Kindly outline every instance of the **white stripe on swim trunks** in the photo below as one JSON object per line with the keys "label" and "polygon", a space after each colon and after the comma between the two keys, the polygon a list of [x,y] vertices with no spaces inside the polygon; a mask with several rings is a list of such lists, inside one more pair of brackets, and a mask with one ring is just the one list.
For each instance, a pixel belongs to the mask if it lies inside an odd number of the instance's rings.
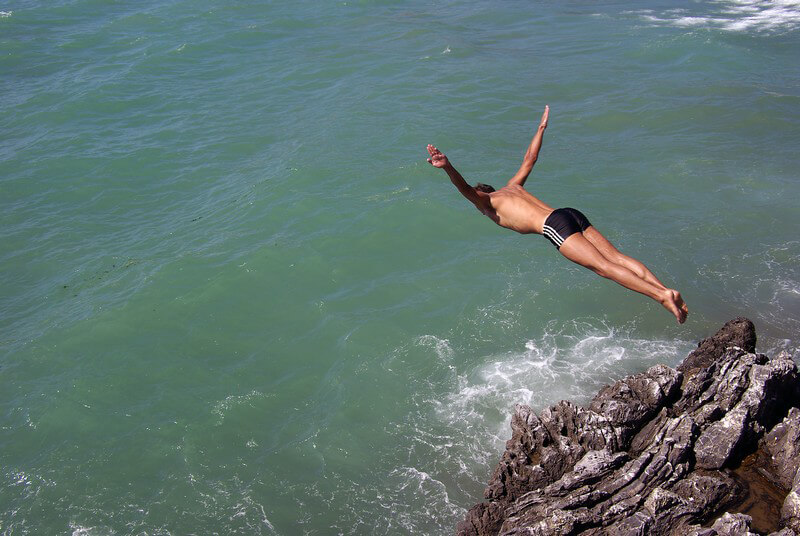
{"label": "white stripe on swim trunks", "polygon": [[552,227],[545,225],[543,227],[543,234],[548,237],[555,242],[559,246],[563,244],[564,240]]}
{"label": "white stripe on swim trunks", "polygon": [[542,235],[549,240],[552,244],[559,248],[563,245],[563,242],[557,241],[559,240],[553,238],[549,235],[547,234]]}
{"label": "white stripe on swim trunks", "polygon": [[543,228],[543,235],[555,244],[560,246],[562,241],[560,236],[551,229],[547,228]]}

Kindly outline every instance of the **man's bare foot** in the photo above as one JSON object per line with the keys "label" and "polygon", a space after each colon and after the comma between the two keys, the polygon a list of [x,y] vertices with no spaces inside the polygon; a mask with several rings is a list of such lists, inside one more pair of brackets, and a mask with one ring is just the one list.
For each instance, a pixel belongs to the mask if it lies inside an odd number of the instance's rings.
{"label": "man's bare foot", "polygon": [[688,315],[688,307],[685,303],[680,294],[678,291],[672,290],[675,301],[679,308],[680,309],[684,312],[687,317]]}
{"label": "man's bare foot", "polygon": [[660,302],[664,307],[674,315],[680,324],[684,323],[688,314],[688,308],[684,302],[679,292],[672,289],[666,289],[664,296]]}

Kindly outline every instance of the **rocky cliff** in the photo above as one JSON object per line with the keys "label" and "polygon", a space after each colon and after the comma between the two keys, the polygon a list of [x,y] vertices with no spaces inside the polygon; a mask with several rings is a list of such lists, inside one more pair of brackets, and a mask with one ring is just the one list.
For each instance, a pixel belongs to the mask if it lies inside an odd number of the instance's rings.
{"label": "rocky cliff", "polygon": [[755,352],[756,334],[752,323],[743,317],[727,322],[717,334],[705,340],[675,369],[660,364],[602,389],[585,408],[563,401],[536,415],[528,406],[518,405],[511,420],[512,435],[485,491],[485,502],[473,506],[457,529],[459,535],[695,535],[800,534],[800,384],[796,365],[786,352],[770,358]]}

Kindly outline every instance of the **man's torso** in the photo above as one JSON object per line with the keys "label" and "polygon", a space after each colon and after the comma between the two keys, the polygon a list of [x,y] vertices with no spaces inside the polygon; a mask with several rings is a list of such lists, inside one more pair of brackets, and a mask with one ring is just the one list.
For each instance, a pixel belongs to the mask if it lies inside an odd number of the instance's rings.
{"label": "man's torso", "polygon": [[519,186],[506,186],[489,194],[491,209],[483,212],[499,225],[523,234],[532,233],[542,234],[542,227],[546,218],[553,210],[552,208]]}

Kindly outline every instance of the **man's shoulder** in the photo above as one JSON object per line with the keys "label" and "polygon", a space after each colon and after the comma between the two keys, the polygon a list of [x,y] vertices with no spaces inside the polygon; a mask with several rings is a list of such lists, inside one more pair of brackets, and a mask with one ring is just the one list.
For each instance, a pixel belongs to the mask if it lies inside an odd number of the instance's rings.
{"label": "man's shoulder", "polygon": [[490,194],[494,197],[516,197],[527,194],[527,191],[522,187],[518,185],[506,185],[501,188]]}

